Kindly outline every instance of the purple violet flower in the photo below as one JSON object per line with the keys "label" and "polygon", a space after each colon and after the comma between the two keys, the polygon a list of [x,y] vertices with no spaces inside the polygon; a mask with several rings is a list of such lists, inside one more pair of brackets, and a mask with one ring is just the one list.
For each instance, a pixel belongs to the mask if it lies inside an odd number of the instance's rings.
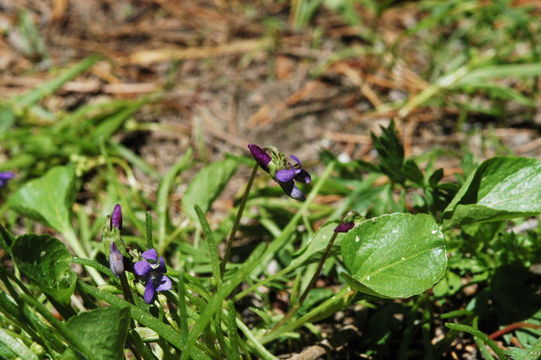
{"label": "purple violet flower", "polygon": [[114,229],[112,228],[116,228],[119,230],[123,229],[122,228],[122,210],[120,205],[116,204],[113,210],[110,220],[110,230]]}
{"label": "purple violet flower", "polygon": [[113,240],[110,245],[109,264],[111,270],[117,277],[122,273],[124,272],[124,261],[125,261],[123,256],[118,249]]}
{"label": "purple violet flower", "polygon": [[4,172],[0,172],[0,188],[5,186],[8,182],[11,179],[16,175],[12,172],[8,171]]}
{"label": "purple violet flower", "polygon": [[166,291],[172,289],[172,281],[163,273],[167,272],[163,256],[158,257],[156,250],[152,248],[142,253],[143,260],[136,262],[134,266],[134,273],[145,278],[145,282],[144,301],[150,305],[153,301],[157,291]]}
{"label": "purple violet flower", "polygon": [[[248,147],[252,156],[260,166],[264,170],[269,173],[276,182],[277,182],[287,195],[297,200],[305,200],[305,195],[295,184],[295,182],[310,183],[311,181],[311,177],[309,173],[303,169],[300,159],[293,155],[290,156],[294,163],[292,164],[289,162],[284,154],[278,151],[275,147],[269,146],[265,147],[264,149],[254,144],[249,144]],[[266,152],[270,150],[270,154]]]}

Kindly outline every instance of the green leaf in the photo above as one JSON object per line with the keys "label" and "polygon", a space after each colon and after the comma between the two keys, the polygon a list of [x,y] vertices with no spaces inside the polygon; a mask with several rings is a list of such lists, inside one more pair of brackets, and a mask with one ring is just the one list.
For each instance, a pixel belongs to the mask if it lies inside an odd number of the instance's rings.
{"label": "green leaf", "polygon": [[479,222],[509,220],[513,218],[531,216],[541,213],[541,160],[518,157],[495,157],[482,163],[467,179],[444,212],[445,226]]}
{"label": "green leaf", "polygon": [[28,348],[25,344],[9,334],[6,330],[0,329],[0,343],[4,345],[9,351],[17,355],[19,359],[38,360],[37,355]]}
{"label": "green leaf", "polygon": [[68,166],[62,167],[55,167],[47,172],[44,176],[26,183],[10,198],[9,203],[12,208],[25,216],[49,226],[60,232],[66,233],[71,231],[71,208],[75,192],[75,174],[73,168]]}
{"label": "green leaf", "polygon": [[62,303],[68,303],[71,296],[75,290],[76,274],[69,268],[69,263],[71,256],[64,245],[59,240],[48,235],[24,235],[17,238],[12,247],[12,252],[16,265],[23,274],[35,282],[40,288],[43,291]]}
{"label": "green leaf", "polygon": [[127,334],[130,317],[130,312],[129,308],[112,306],[107,308],[101,308],[81,313],[69,319],[67,323],[67,329],[84,344],[93,351],[93,360],[102,360],[123,359],[123,350]]}
{"label": "green leaf", "polygon": [[443,277],[447,263],[444,237],[433,217],[425,214],[412,215],[412,214],[395,213],[367,220],[345,234],[341,244],[341,252],[349,274],[342,274],[345,280],[352,288],[371,295],[389,298],[403,298],[418,294],[430,288]]}
{"label": "green leaf", "polygon": [[227,183],[234,174],[237,168],[237,162],[231,159],[224,160],[212,163],[205,167],[193,178],[186,191],[183,201],[183,211],[187,214],[195,221],[198,219],[193,206],[198,205],[205,214],[213,202],[221,192]]}
{"label": "green leaf", "polygon": [[326,224],[320,228],[308,242],[305,248],[301,250],[299,256],[295,257],[287,267],[289,269],[294,269],[302,265],[311,259],[317,256],[317,255],[321,256],[326,248],[330,240],[334,233],[334,228],[339,224],[338,220],[330,223]]}

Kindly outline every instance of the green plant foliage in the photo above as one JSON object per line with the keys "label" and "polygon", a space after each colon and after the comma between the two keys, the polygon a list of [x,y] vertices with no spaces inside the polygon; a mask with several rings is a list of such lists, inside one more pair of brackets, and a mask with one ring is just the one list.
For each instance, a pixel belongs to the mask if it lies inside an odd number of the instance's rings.
{"label": "green plant foliage", "polygon": [[225,159],[227,160],[211,163],[198,172],[196,176],[192,179],[183,198],[182,206],[185,214],[187,214],[195,221],[199,221],[194,210],[194,206],[198,205],[204,213],[208,210],[212,203],[221,192],[230,179],[234,174],[237,168],[237,162],[231,159]]}
{"label": "green plant foliage", "polygon": [[352,288],[371,295],[390,298],[404,298],[418,294],[430,288],[443,277],[447,263],[444,237],[434,220],[431,216],[422,214],[416,215],[396,213],[367,220],[348,232],[342,241],[341,248],[342,257],[349,272],[344,278]]}
{"label": "green plant foliage", "polygon": [[66,325],[67,329],[87,347],[92,350],[94,360],[119,360],[124,358],[123,354],[123,350],[127,335],[130,318],[130,313],[129,308],[112,306],[112,307],[97,309],[81,313],[69,319]]}
{"label": "green plant foliage", "polygon": [[71,208],[75,192],[75,174],[73,168],[69,166],[62,166],[53,168],[40,178],[30,181],[24,185],[10,198],[9,203],[11,207],[23,215],[40,222],[53,228],[58,231],[65,233],[71,231]]}
{"label": "green plant foliage", "polygon": [[488,221],[497,221],[541,214],[541,160],[515,157],[496,157],[483,162],[467,179],[451,202],[444,211],[444,215],[447,225],[454,225]]}
{"label": "green plant foliage", "polygon": [[22,273],[33,281],[43,291],[48,294],[61,303],[68,303],[71,296],[75,290],[76,274],[70,270],[69,261],[71,257],[65,246],[59,240],[48,235],[24,235],[17,238],[12,247],[12,253],[16,264]]}

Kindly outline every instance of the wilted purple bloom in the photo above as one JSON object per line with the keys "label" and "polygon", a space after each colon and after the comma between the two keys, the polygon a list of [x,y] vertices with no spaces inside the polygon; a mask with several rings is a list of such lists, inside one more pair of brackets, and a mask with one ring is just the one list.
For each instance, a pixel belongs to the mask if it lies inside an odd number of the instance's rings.
{"label": "wilted purple bloom", "polygon": [[334,232],[337,233],[346,233],[354,227],[354,222],[341,222],[340,224],[335,227]]}
{"label": "wilted purple bloom", "polygon": [[113,210],[110,220],[110,229],[116,228],[120,230],[122,229],[122,210],[120,205],[116,204]]}
{"label": "wilted purple bloom", "polygon": [[0,172],[0,188],[5,186],[8,182],[11,179],[16,175],[12,172],[8,171],[4,172]]}
{"label": "wilted purple bloom", "polygon": [[302,191],[296,187],[295,182],[310,183],[311,181],[311,176],[306,170],[302,169],[302,165],[300,159],[293,155],[291,155],[291,159],[295,162],[292,164],[286,159],[285,155],[281,153],[274,147],[267,147],[271,154],[257,145],[251,143],[248,147],[252,156],[260,166],[262,168],[270,174],[273,178],[289,196],[297,200],[304,200],[305,197]]}
{"label": "wilted purple bloom", "polygon": [[144,299],[146,303],[151,304],[154,300],[156,291],[166,291],[172,289],[172,281],[163,273],[167,272],[163,257],[159,257],[155,249],[149,249],[142,253],[142,257],[146,260],[136,262],[134,266],[134,273],[145,278],[145,284]]}
{"label": "wilted purple bloom", "polygon": [[112,241],[110,247],[109,261],[109,265],[111,270],[117,277],[122,273],[124,272],[124,261],[125,261],[123,256],[118,249],[114,241]]}

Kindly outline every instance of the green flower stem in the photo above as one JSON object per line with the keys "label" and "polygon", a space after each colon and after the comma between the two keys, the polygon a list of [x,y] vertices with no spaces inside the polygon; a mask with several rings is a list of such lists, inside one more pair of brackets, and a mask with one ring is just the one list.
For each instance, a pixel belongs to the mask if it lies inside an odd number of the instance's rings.
{"label": "green flower stem", "polygon": [[328,256],[337,237],[338,232],[334,232],[329,242],[321,259],[318,264],[316,271],[313,276],[306,288],[300,297],[297,304],[297,308],[300,308],[305,300],[308,294],[314,285],[321,272],[323,266]]}
{"label": "green flower stem", "polygon": [[[63,232],[63,233],[68,243],[78,257],[83,258],[89,258],[89,257],[85,250],[82,246],[77,237],[72,227]],[[97,286],[106,284],[106,282],[98,271],[92,267],[86,266],[85,268]]]}
{"label": "green flower stem", "polygon": [[254,166],[240,204],[231,232],[228,239],[226,248],[223,259],[220,266],[220,272],[222,279],[224,274],[226,265],[228,263],[231,251],[233,241],[241,219],[248,197],[250,191],[256,176],[259,165],[256,163]]}

